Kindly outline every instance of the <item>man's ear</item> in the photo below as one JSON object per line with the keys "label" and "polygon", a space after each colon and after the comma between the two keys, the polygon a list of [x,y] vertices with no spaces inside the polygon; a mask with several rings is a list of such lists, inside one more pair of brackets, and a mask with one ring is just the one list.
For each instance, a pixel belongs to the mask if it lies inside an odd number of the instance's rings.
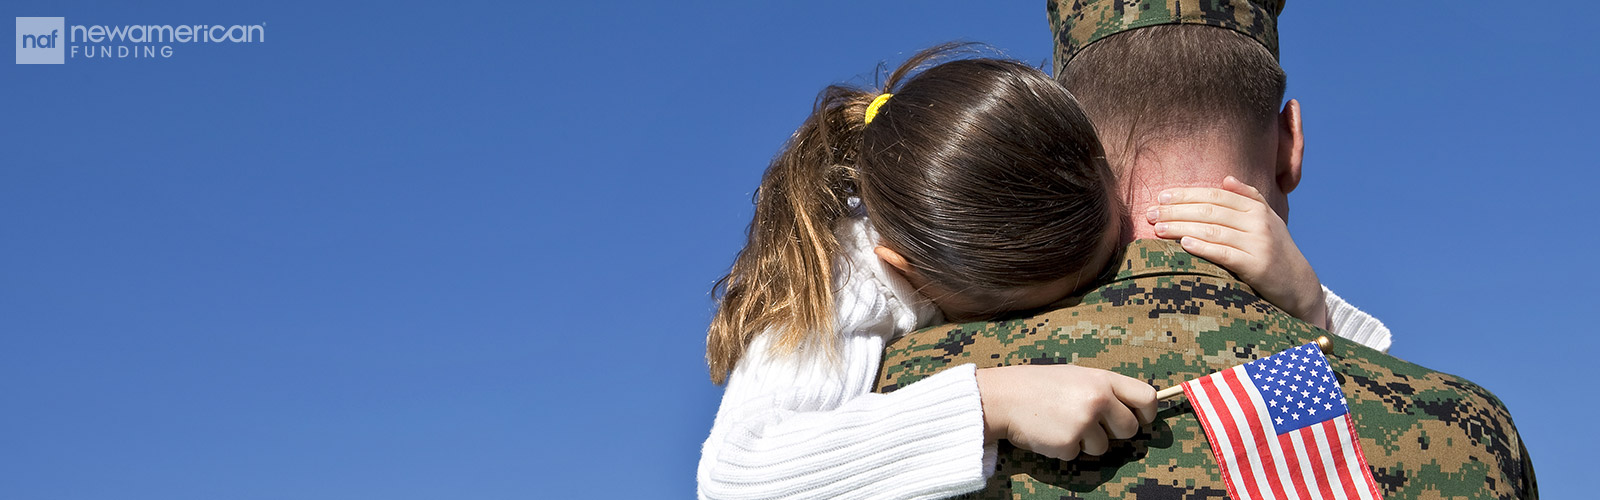
{"label": "man's ear", "polygon": [[909,278],[915,275],[906,259],[897,252],[884,246],[875,246],[874,252],[877,256],[903,275]]}
{"label": "man's ear", "polygon": [[1294,190],[1301,181],[1304,140],[1301,110],[1297,100],[1291,99],[1285,105],[1278,118],[1278,146],[1275,179],[1280,192],[1286,195]]}

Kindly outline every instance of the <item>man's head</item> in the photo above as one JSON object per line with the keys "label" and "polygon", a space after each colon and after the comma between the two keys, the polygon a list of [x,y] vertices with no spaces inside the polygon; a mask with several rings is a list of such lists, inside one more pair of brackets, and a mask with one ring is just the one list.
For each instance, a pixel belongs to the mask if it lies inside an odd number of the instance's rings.
{"label": "man's head", "polygon": [[[1052,5],[1051,17],[1057,36],[1057,79],[1077,97],[1100,134],[1112,166],[1122,181],[1128,203],[1138,204],[1149,200],[1140,192],[1181,185],[1215,185],[1227,174],[1260,188],[1280,214],[1287,214],[1286,194],[1298,185],[1303,144],[1298,103],[1291,101],[1281,108],[1287,80],[1274,55],[1277,41],[1275,15],[1283,4],[1262,1],[1232,0],[1233,9],[1185,12],[1174,7],[1162,18],[1117,19],[1118,14],[1102,5],[1126,0],[1064,3]],[[1131,24],[1124,30],[1085,31],[1084,26],[1100,27]],[[1080,11],[1059,12],[1076,5]]]}

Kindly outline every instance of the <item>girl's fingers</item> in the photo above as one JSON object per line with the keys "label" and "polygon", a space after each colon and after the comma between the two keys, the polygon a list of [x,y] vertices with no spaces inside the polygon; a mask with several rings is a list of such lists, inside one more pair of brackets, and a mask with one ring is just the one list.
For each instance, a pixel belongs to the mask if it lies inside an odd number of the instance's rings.
{"label": "girl's fingers", "polygon": [[1151,207],[1147,212],[1147,219],[1150,223],[1171,222],[1197,222],[1221,225],[1242,231],[1249,231],[1254,229],[1248,225],[1248,214],[1226,207],[1205,203],[1196,203],[1192,204],[1170,205]]}
{"label": "girl's fingers", "polygon": [[1243,182],[1232,176],[1226,176],[1223,182],[1223,188],[1229,191],[1245,196],[1258,202],[1263,205],[1267,205],[1267,201],[1257,188]]}
{"label": "girl's fingers", "polygon": [[1248,253],[1236,248],[1225,245],[1207,242],[1191,236],[1185,236],[1180,241],[1182,247],[1189,253],[1215,263],[1242,275],[1250,273],[1245,267],[1251,257]]}
{"label": "girl's fingers", "polygon": [[1223,189],[1211,188],[1189,187],[1191,188],[1173,188],[1162,191],[1157,197],[1158,203],[1162,205],[1173,205],[1199,203],[1206,203],[1223,206],[1241,212],[1249,210],[1258,203],[1249,197]]}
{"label": "girl's fingers", "polygon": [[1075,459],[1079,455],[1081,442],[1073,442],[1073,443],[1050,447],[1028,448],[1040,454],[1065,461],[1069,461]]}
{"label": "girl's fingers", "polygon": [[1105,430],[1099,425],[1089,425],[1084,431],[1081,437],[1081,452],[1088,455],[1095,456],[1103,455],[1109,448],[1109,442]]}
{"label": "girl's fingers", "polygon": [[1238,248],[1251,248],[1249,233],[1229,227],[1217,224],[1194,222],[1159,222],[1154,227],[1155,233],[1158,237],[1177,240],[1186,237],[1197,238],[1206,242]]}
{"label": "girl's fingers", "polygon": [[1122,405],[1109,405],[1101,417],[1101,423],[1106,434],[1115,439],[1127,439],[1132,437],[1139,431],[1140,425],[1139,419],[1131,409]]}
{"label": "girl's fingers", "polygon": [[1157,392],[1154,387],[1140,380],[1123,376],[1112,380],[1113,393],[1126,408],[1133,411],[1137,419],[1135,427],[1139,424],[1151,423],[1155,420],[1156,414]]}

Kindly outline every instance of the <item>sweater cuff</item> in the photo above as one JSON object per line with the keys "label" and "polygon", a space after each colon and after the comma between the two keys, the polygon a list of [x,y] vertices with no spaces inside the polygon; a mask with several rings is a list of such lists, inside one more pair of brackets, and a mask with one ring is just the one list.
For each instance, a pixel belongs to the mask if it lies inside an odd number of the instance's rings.
{"label": "sweater cuff", "polygon": [[964,364],[946,370],[917,383],[911,384],[897,392],[912,390],[920,385],[955,399],[952,403],[964,409],[949,422],[953,425],[945,437],[931,439],[946,442],[939,446],[948,450],[942,464],[924,465],[943,469],[929,477],[944,477],[943,483],[932,490],[920,493],[916,498],[943,498],[981,489],[996,469],[997,444],[985,442],[985,431],[981,401],[976,379],[976,365]]}
{"label": "sweater cuff", "polygon": [[986,480],[992,477],[996,471],[997,467],[998,453],[998,442],[993,443],[986,443],[984,447],[984,453],[982,463],[983,471],[983,475]]}
{"label": "sweater cuff", "polygon": [[1378,319],[1362,311],[1346,301],[1323,285],[1323,289],[1329,316],[1329,331],[1337,335],[1378,351],[1387,353],[1392,344],[1392,336],[1390,330]]}
{"label": "sweater cuff", "polygon": [[943,498],[982,489],[993,468],[985,442],[983,413],[974,364],[955,366],[889,394],[864,394],[833,410],[801,412],[783,411],[768,414],[729,431],[716,443],[717,453],[707,467],[704,457],[699,475],[702,498],[804,497],[809,498],[860,498],[887,491],[900,498]]}

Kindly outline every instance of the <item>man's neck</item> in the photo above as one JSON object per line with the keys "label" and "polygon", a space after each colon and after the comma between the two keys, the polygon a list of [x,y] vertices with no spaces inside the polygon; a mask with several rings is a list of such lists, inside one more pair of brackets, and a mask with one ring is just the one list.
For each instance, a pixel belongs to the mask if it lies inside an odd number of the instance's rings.
{"label": "man's neck", "polygon": [[1121,169],[1119,190],[1130,214],[1132,239],[1145,239],[1156,238],[1153,227],[1146,218],[1146,211],[1157,204],[1157,197],[1163,190],[1181,187],[1219,187],[1224,177],[1231,175],[1266,192],[1268,187],[1264,183],[1273,182],[1271,169],[1263,166],[1253,166],[1253,162],[1262,162],[1262,151],[1250,152],[1228,141],[1213,139],[1177,141],[1142,148],[1135,158],[1118,160],[1132,160],[1132,169]]}

